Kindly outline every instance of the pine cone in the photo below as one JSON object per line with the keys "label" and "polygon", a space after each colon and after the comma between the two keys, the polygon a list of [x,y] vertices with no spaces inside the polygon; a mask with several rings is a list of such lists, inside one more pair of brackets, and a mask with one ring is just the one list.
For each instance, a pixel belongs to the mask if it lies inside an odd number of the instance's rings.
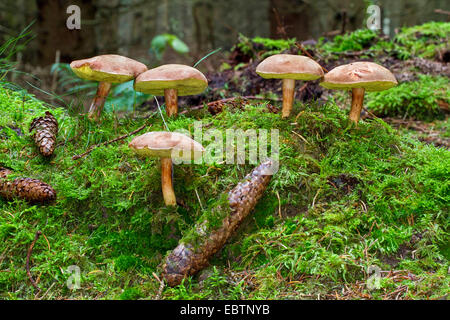
{"label": "pine cone", "polygon": [[54,189],[50,186],[38,180],[29,178],[18,178],[12,181],[7,180],[6,177],[13,172],[12,171],[4,168],[0,168],[0,195],[9,200],[15,198],[24,199],[28,201],[33,203],[38,202],[42,203],[46,202],[50,202],[56,199],[56,193]]}
{"label": "pine cone", "polygon": [[47,110],[45,117],[34,118],[30,126],[29,132],[36,130],[33,136],[33,138],[41,153],[43,155],[47,157],[52,155],[54,151],[56,144],[56,137],[58,130],[58,124],[56,118]]}
{"label": "pine cone", "polygon": [[268,170],[272,166],[272,162],[269,160],[256,167],[247,177],[228,193],[229,214],[223,219],[222,224],[218,229],[212,230],[206,230],[203,224],[196,227],[200,234],[204,235],[200,245],[181,242],[168,256],[163,267],[163,275],[167,282],[171,286],[175,286],[181,283],[182,279],[199,271],[207,265],[210,257],[220,250],[249,213],[251,212],[263,194],[272,177]]}

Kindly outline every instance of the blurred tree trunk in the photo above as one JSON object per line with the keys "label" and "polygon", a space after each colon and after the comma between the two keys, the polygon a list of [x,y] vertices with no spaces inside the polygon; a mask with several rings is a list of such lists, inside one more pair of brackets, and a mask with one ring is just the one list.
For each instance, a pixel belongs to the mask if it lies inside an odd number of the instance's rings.
{"label": "blurred tree trunk", "polygon": [[270,22],[270,37],[275,38],[282,38],[286,37],[291,38],[295,37],[299,40],[305,40],[311,37],[310,26],[310,19],[314,17],[310,15],[312,7],[304,1],[300,0],[270,0],[269,12]]}
{"label": "blurred tree trunk", "polygon": [[69,62],[74,59],[93,56],[96,52],[94,26],[82,22],[85,20],[91,20],[94,18],[96,9],[92,2],[87,0],[76,1],[81,10],[81,29],[69,30],[66,25],[67,18],[71,15],[66,13],[67,7],[75,3],[70,0],[36,0],[37,10],[37,22],[34,29],[37,36],[38,47],[37,56],[37,63],[40,65],[48,65],[54,63],[56,51],[60,49],[62,62]]}
{"label": "blurred tree trunk", "polygon": [[209,50],[215,48],[214,27],[213,21],[215,12],[212,4],[208,1],[199,1],[193,4],[192,11],[194,12],[192,13],[194,20],[196,45],[197,53],[204,51],[205,49]]}

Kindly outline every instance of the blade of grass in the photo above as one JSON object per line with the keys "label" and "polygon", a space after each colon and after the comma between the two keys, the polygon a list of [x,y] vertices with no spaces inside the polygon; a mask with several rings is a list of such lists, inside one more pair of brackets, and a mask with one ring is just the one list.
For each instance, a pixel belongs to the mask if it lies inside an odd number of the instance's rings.
{"label": "blade of grass", "polygon": [[221,48],[219,48],[211,52],[205,56],[203,57],[193,65],[194,68],[204,60],[210,56],[220,51],[221,50],[223,49]]}

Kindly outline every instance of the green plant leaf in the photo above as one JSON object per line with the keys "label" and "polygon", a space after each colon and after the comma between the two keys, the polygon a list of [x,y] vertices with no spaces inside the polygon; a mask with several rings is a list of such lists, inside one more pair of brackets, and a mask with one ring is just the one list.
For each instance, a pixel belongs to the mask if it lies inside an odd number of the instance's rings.
{"label": "green plant leaf", "polygon": [[185,53],[189,52],[189,49],[187,45],[182,41],[179,38],[175,37],[171,42],[170,44],[171,46],[176,52],[184,54]]}

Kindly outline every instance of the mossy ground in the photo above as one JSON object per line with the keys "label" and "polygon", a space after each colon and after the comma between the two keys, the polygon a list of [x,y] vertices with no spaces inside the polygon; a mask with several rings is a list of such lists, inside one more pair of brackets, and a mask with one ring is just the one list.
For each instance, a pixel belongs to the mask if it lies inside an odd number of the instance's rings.
{"label": "mossy ground", "polygon": [[[349,125],[346,113],[333,103],[296,103],[292,118],[283,121],[279,114],[268,112],[264,101],[238,110],[226,105],[224,111],[214,116],[203,110],[180,116],[175,120],[166,119],[170,130],[185,129],[192,132],[195,121],[201,121],[205,129],[215,128],[224,134],[228,128],[280,130],[280,167],[257,207],[227,246],[213,258],[210,269],[174,288],[165,288],[160,297],[164,299],[200,299],[369,298],[437,298],[448,294],[449,280],[448,216],[449,200],[450,152],[446,149],[424,144],[393,129],[380,119],[362,121],[357,129]],[[0,199],[0,297],[4,299],[33,299],[36,293],[27,276],[25,266],[27,251],[38,229],[43,233],[33,249],[30,270],[42,291],[39,297],[46,299],[126,299],[155,298],[160,284],[152,274],[160,275],[160,267],[167,253],[177,245],[179,239],[189,233],[199,217],[207,215],[230,189],[255,166],[222,163],[174,166],[175,192],[182,205],[167,210],[161,197],[159,161],[137,158],[127,146],[131,138],[97,148],[84,158],[72,161],[72,156],[84,152],[90,145],[112,139],[147,124],[146,131],[165,130],[158,111],[146,116],[130,113],[120,119],[113,113],[104,113],[100,126],[93,124],[84,117],[60,108],[51,108],[60,125],[57,148],[53,158],[45,159],[39,155],[27,131],[32,118],[42,115],[50,107],[22,91],[12,91],[2,87],[0,91],[0,164],[13,169],[18,175],[40,179],[52,185],[59,195],[56,203],[49,205],[32,205],[21,200],[9,202]],[[81,289],[69,290],[66,282],[72,274],[65,271],[73,264],[81,269]],[[377,266],[382,271],[379,289],[370,290],[366,284],[371,266]],[[212,142],[202,141],[205,147]]]}
{"label": "mossy ground", "polygon": [[[448,149],[420,142],[417,135],[406,129],[396,130],[379,118],[365,118],[356,129],[347,122],[349,100],[345,93],[337,91],[319,103],[310,98],[303,104],[297,100],[291,117],[284,121],[267,102],[240,105],[236,103],[225,104],[223,111],[212,117],[206,109],[179,116],[176,120],[166,119],[170,130],[183,129],[193,133],[195,121],[201,121],[204,130],[217,129],[225,138],[227,129],[278,129],[280,133],[280,167],[256,208],[229,242],[211,261],[211,267],[174,288],[163,288],[161,299],[436,299],[449,295],[449,242],[448,229],[450,153]],[[7,201],[0,199],[0,299],[151,299],[157,297],[162,261],[181,239],[190,239],[195,223],[206,218],[210,225],[216,225],[222,211],[213,209],[223,203],[225,193],[236,185],[255,165],[226,164],[218,159],[214,164],[176,165],[174,173],[176,195],[181,204],[175,209],[166,208],[162,199],[158,161],[136,157],[127,146],[132,137],[95,149],[85,157],[74,161],[71,156],[83,153],[88,147],[128,133],[146,124],[145,131],[166,130],[157,110],[146,114],[131,111],[150,97],[136,94],[129,83],[114,87],[99,126],[79,114],[76,99],[65,108],[57,108],[39,101],[27,92],[7,89],[12,84],[4,83],[0,87],[0,164],[16,171],[10,178],[27,176],[52,184],[59,197],[54,204],[34,205],[21,200]],[[370,30],[362,30],[327,41],[321,40],[312,50],[329,68],[341,63],[341,53],[364,50],[359,59],[388,59],[431,58],[448,43],[449,23],[429,23],[404,29],[391,41],[380,40]],[[366,107],[381,116],[411,117],[424,120],[445,139],[449,137],[448,117],[439,108],[449,104],[448,78],[429,75],[419,75],[391,90],[366,95]],[[51,110],[59,122],[58,144],[54,157],[45,160],[39,153],[27,131],[31,120]],[[252,61],[293,48],[294,40],[250,39],[242,37],[238,48]],[[257,87],[248,76],[253,65],[238,60],[233,69],[242,72],[235,84],[226,82],[220,90],[211,87],[202,98],[207,101],[218,94],[223,98],[233,94],[256,94],[238,89]],[[25,267],[27,251],[38,229],[42,232],[31,257],[31,273],[41,289],[38,297],[27,276]],[[81,269],[80,289],[69,289],[66,282],[73,274],[66,270],[75,265]],[[92,89],[95,84],[78,83],[72,87],[62,87],[72,93],[86,86]],[[374,269],[381,277],[378,287],[370,289]],[[74,75],[59,73],[60,79],[71,82]],[[215,142],[201,141],[206,148]],[[272,92],[263,92],[271,97],[279,97]],[[272,88],[279,90],[279,83],[272,83]]]}

